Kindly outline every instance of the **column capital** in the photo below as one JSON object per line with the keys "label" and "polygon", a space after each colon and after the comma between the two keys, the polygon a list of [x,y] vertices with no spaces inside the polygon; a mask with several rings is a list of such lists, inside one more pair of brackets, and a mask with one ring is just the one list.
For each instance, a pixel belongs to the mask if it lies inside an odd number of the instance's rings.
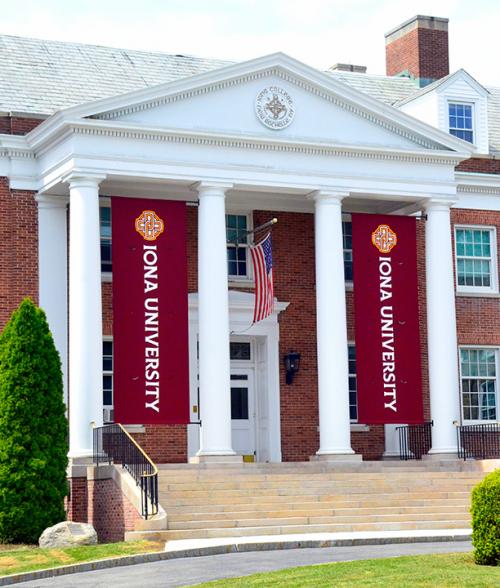
{"label": "column capital", "polygon": [[35,195],[35,200],[37,203],[39,209],[59,209],[66,208],[69,201],[68,196],[52,195],[39,193]]}
{"label": "column capital", "polygon": [[306,198],[313,201],[317,203],[320,202],[328,204],[341,204],[342,200],[350,195],[349,191],[335,190],[315,190],[307,195]]}
{"label": "column capital", "polygon": [[431,197],[423,203],[423,207],[426,211],[433,210],[440,210],[444,211],[444,210],[448,211],[457,201],[457,199],[451,198],[445,198]]}
{"label": "column capital", "polygon": [[234,187],[234,184],[229,182],[207,181],[203,181],[194,185],[194,186],[198,192],[199,196],[204,195],[214,195],[218,196],[223,195],[225,196],[226,191]]}
{"label": "column capital", "polygon": [[74,170],[62,177],[62,182],[70,184],[70,188],[87,187],[93,187],[97,188],[102,181],[106,179],[106,175],[92,172],[82,172]]}

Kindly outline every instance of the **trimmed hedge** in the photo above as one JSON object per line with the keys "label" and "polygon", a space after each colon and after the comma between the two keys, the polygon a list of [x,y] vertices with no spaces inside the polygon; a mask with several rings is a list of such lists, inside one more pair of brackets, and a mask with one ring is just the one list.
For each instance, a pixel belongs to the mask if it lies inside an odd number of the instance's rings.
{"label": "trimmed hedge", "polygon": [[500,468],[485,477],[472,491],[472,505],[471,509],[472,519],[472,541],[474,548],[474,559],[477,564],[486,565],[500,565]]}
{"label": "trimmed hedge", "polygon": [[43,530],[65,519],[64,501],[68,488],[66,476],[68,427],[63,399],[63,386],[60,360],[43,311],[35,306],[31,300],[25,299],[14,313],[0,336],[0,542],[17,543],[36,543]]}

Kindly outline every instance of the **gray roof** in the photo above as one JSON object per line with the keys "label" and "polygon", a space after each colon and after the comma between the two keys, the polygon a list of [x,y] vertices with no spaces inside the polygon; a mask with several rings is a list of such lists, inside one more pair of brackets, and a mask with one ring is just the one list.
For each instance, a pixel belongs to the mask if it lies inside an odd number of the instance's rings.
{"label": "gray roof", "polygon": [[38,115],[49,115],[61,109],[189,76],[221,67],[230,62],[185,56],[129,50],[100,46],[41,40],[11,36],[0,36],[0,112],[11,112]]}
{"label": "gray roof", "polygon": [[[139,51],[85,44],[51,41],[4,35],[0,35],[0,113],[10,112],[45,117],[61,109],[194,75],[228,65],[233,62],[154,52]],[[422,91],[413,79],[339,71],[327,71],[332,77],[386,104],[395,105]],[[486,88],[489,92],[489,129],[491,150],[496,153],[500,152],[500,88]]]}

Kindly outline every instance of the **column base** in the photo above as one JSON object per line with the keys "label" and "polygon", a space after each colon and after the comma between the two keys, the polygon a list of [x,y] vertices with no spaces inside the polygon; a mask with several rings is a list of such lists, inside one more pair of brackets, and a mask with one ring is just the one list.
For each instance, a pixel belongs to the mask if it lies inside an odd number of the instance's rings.
{"label": "column base", "polygon": [[243,463],[243,456],[234,454],[232,455],[197,455],[189,458],[188,463],[193,464],[238,464]]}
{"label": "column base", "polygon": [[93,465],[93,455],[77,455],[68,454],[68,461],[67,474],[68,478],[72,478],[87,477],[87,467]]}
{"label": "column base", "polygon": [[362,462],[362,455],[353,453],[347,454],[330,454],[327,453],[323,454],[317,454],[309,457],[309,461],[326,462],[344,462],[342,463],[351,462],[358,463]]}
{"label": "column base", "polygon": [[431,450],[427,455],[422,456],[423,461],[451,461],[458,460],[463,461],[463,458],[459,458],[458,455],[457,448],[452,451],[438,451],[440,450],[435,451]]}

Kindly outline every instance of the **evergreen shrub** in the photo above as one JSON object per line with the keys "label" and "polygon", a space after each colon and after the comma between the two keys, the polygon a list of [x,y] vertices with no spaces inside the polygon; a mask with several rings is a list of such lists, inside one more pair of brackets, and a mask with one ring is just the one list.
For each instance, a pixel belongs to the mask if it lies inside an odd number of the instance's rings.
{"label": "evergreen shrub", "polygon": [[43,530],[65,519],[64,502],[68,487],[66,477],[68,428],[63,397],[63,387],[60,358],[54,344],[44,312],[35,306],[30,299],[25,299],[14,313],[0,336],[0,542],[19,543],[36,543]]}
{"label": "evergreen shrub", "polygon": [[500,468],[485,477],[472,491],[472,505],[471,509],[472,519],[472,540],[474,548],[474,559],[477,564],[486,565],[500,565]]}

